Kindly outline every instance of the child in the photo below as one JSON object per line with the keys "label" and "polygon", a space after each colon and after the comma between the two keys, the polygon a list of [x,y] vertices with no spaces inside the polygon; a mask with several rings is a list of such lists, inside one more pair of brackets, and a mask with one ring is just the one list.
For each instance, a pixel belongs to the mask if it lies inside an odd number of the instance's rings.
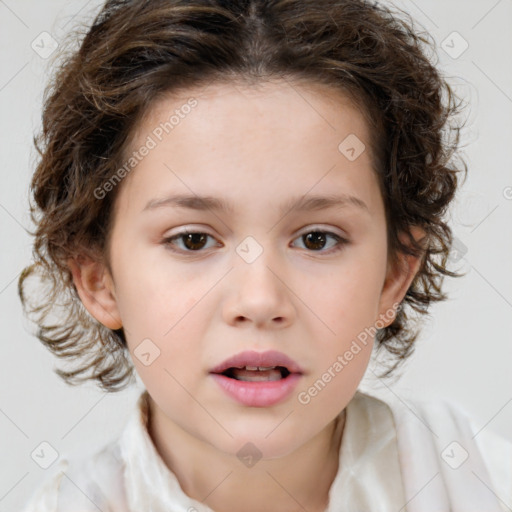
{"label": "child", "polygon": [[[70,55],[57,73],[45,102],[40,161],[33,179],[36,262],[20,277],[20,294],[28,313],[36,313],[40,340],[57,356],[75,361],[75,370],[57,372],[70,384],[92,379],[108,392],[123,389],[137,373],[146,387],[121,437],[87,459],[62,460],[54,474],[34,495],[24,510],[36,512],[334,511],[497,512],[512,508],[512,444],[485,431],[475,435],[463,413],[443,402],[432,405],[379,398],[358,390],[375,346],[395,357],[387,376],[412,352],[417,333],[411,324],[411,313],[425,314],[432,302],[443,300],[442,278],[457,275],[446,268],[452,235],[442,218],[457,189],[459,168],[451,163],[458,147],[457,104],[450,88],[426,56],[427,39],[385,7],[362,0],[191,0],[113,0],[106,3],[76,53]],[[37,302],[24,291],[29,276],[39,276],[51,291]],[[68,312],[61,322],[50,323],[55,303]]]}

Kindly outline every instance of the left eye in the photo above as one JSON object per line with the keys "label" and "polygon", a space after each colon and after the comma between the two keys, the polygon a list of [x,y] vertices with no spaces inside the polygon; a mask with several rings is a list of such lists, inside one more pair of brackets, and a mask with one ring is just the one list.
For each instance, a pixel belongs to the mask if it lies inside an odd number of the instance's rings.
{"label": "left eye", "polygon": [[[178,252],[199,252],[206,247],[207,238],[215,239],[210,235],[203,232],[198,232],[186,231],[164,239],[163,243],[172,250]],[[340,250],[349,243],[345,238],[328,231],[314,230],[302,234],[295,240],[304,240],[307,249],[317,252],[329,252],[329,250],[324,250],[328,238],[334,239],[335,243],[328,248],[336,247],[334,251]],[[175,250],[175,241],[183,242],[183,246]]]}
{"label": "left eye", "polygon": [[327,231],[317,230],[309,231],[299,236],[298,239],[304,240],[307,249],[311,249],[315,252],[330,252],[327,250],[323,251],[319,251],[319,249],[323,249],[326,243],[327,238],[331,238],[335,240],[334,248],[336,247],[333,252],[337,251],[342,249],[344,245],[348,244],[348,240],[333,233]]}

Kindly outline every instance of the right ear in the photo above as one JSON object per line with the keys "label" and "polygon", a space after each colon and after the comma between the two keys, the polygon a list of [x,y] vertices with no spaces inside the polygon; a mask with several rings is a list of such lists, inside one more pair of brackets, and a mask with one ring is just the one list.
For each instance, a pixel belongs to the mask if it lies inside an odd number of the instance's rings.
{"label": "right ear", "polygon": [[88,257],[81,256],[77,258],[68,260],[68,266],[72,274],[73,280],[79,296],[85,307],[93,317],[106,327],[113,330],[121,329],[122,323],[117,304],[113,280],[105,265]]}

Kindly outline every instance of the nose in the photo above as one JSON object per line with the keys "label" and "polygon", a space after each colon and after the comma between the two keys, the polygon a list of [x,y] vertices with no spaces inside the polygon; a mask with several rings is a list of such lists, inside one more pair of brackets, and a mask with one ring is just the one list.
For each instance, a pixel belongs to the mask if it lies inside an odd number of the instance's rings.
{"label": "nose", "polygon": [[253,261],[247,260],[235,254],[235,267],[230,274],[230,288],[229,295],[224,304],[224,320],[231,325],[252,324],[258,328],[283,328],[290,325],[294,320],[296,314],[293,299],[294,295],[288,274],[284,271],[282,263],[269,256],[270,251],[265,250]]}

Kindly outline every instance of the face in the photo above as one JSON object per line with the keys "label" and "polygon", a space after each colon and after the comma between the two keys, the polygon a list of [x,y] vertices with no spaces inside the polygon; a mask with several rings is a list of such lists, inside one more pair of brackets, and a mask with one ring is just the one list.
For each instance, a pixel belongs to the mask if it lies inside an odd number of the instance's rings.
{"label": "face", "polygon": [[[288,455],[326,429],[351,400],[367,367],[373,344],[370,328],[391,324],[393,305],[402,298],[408,284],[391,273],[388,263],[384,204],[372,166],[369,130],[359,109],[338,92],[283,83],[271,83],[255,88],[219,84],[160,100],[139,125],[126,157],[138,151],[137,164],[120,183],[110,247],[114,306],[111,312],[123,324],[134,365],[152,400],[152,409],[160,421],[232,455],[248,442],[254,443],[266,458]],[[206,196],[217,200],[209,203],[197,199]]]}

